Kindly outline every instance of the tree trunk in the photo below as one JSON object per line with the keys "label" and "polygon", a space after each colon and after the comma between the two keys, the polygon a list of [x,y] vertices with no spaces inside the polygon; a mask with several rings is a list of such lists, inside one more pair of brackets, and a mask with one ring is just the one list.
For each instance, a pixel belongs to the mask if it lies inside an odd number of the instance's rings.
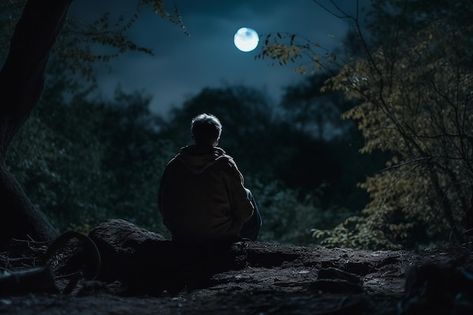
{"label": "tree trunk", "polygon": [[459,230],[455,221],[453,210],[453,208],[448,197],[442,189],[440,185],[439,177],[435,170],[434,171],[434,166],[429,162],[427,165],[431,182],[433,186],[436,196],[437,196],[439,205],[443,212],[443,214],[450,228],[455,241],[462,242],[463,240],[463,234]]}
{"label": "tree trunk", "polygon": [[0,226],[0,243],[7,241],[13,237],[19,237],[24,238],[28,235],[36,240],[50,240],[58,234],[44,215],[35,208],[12,174],[7,171],[5,160],[8,147],[17,131],[28,117],[31,111],[37,103],[42,92],[44,81],[44,74],[50,51],[61,29],[70,4],[71,0],[28,0],[11,40],[9,53],[0,74]]}

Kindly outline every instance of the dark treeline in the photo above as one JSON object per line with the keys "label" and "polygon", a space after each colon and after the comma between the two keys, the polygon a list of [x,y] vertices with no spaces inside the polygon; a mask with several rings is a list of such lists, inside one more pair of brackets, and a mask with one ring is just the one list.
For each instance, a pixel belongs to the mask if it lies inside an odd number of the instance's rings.
{"label": "dark treeline", "polygon": [[107,100],[94,96],[93,89],[79,93],[60,80],[52,79],[40,103],[15,141],[8,157],[12,169],[37,205],[62,229],[86,230],[98,222],[111,217],[125,218],[151,229],[164,233],[156,202],[160,177],[167,162],[179,148],[190,142],[189,128],[192,117],[203,112],[213,113],[220,118],[224,126],[221,146],[235,158],[244,174],[247,186],[254,191],[262,208],[265,222],[262,239],[298,242],[312,241],[311,228],[325,229],[333,227],[343,219],[359,212],[367,201],[367,195],[355,185],[364,179],[367,173],[381,166],[382,159],[363,156],[357,152],[363,140],[352,122],[342,120],[339,113],[349,106],[337,93],[327,93],[323,96],[310,92],[320,90],[326,77],[318,74],[287,88],[281,103],[273,105],[262,91],[243,86],[232,86],[204,89],[164,117],[152,113],[149,108],[150,98],[141,93],[127,93],[117,90],[113,99]]}

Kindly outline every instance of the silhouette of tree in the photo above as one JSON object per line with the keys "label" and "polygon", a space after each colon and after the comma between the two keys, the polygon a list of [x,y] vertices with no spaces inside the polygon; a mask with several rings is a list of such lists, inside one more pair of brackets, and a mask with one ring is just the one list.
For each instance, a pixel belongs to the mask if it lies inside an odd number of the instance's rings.
{"label": "silhouette of tree", "polygon": [[[107,61],[125,51],[136,51],[152,54],[149,49],[135,44],[126,37],[125,33],[139,17],[139,10],[144,6],[151,7],[156,14],[179,25],[186,31],[177,11],[169,13],[165,8],[162,0],[139,0],[137,9],[128,20],[117,23],[113,29],[110,25],[109,15],[105,14],[98,20],[89,25],[81,26],[73,20],[65,20],[71,0],[17,0],[1,3],[1,9],[8,8],[14,13],[20,12],[20,8],[24,5],[21,16],[15,26],[13,14],[6,16],[3,11],[0,20],[1,38],[6,38],[14,28],[3,67],[0,72],[0,92],[2,96],[2,102],[0,110],[0,197],[2,210],[0,224],[0,242],[4,242],[14,237],[24,238],[28,235],[36,240],[49,240],[56,235],[56,231],[43,214],[33,204],[10,171],[5,163],[8,149],[16,133],[27,119],[40,98],[46,79],[46,68],[55,42],[65,25],[66,35],[61,38],[59,50],[55,50],[53,67],[59,70],[54,83],[69,84],[74,81],[71,77],[64,79],[68,74],[80,75],[82,79],[93,79],[93,63],[100,61]],[[92,48],[93,44],[106,46],[114,48],[116,52],[106,55],[95,53]],[[1,53],[8,47],[0,45]]]}
{"label": "silhouette of tree", "polygon": [[28,235],[36,240],[48,240],[55,236],[55,230],[45,217],[33,205],[14,177],[6,168],[5,159],[8,147],[18,130],[27,118],[40,97],[44,82],[44,74],[50,51],[61,29],[70,4],[70,0],[52,0],[44,1],[32,0],[27,2],[11,40],[10,49],[4,65],[0,73],[0,94],[3,100],[1,109],[0,124],[0,199],[2,203],[1,207],[3,211],[0,229],[0,241],[5,241],[14,236],[24,237]]}

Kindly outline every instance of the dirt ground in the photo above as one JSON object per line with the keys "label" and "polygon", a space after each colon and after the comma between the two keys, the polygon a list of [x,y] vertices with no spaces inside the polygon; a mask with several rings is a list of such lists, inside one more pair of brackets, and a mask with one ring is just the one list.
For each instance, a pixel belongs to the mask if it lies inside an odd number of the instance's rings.
{"label": "dirt ground", "polygon": [[368,251],[345,249],[328,249],[321,247],[301,247],[257,242],[249,244],[246,269],[229,271],[214,275],[206,287],[198,289],[186,289],[175,295],[165,292],[160,296],[124,296],[120,290],[121,284],[117,282],[108,284],[96,281],[82,281],[71,295],[52,294],[30,295],[11,297],[0,297],[0,314],[68,314],[219,314],[396,314],[397,305],[403,296],[406,273],[411,266],[427,262],[446,263],[459,259],[459,252],[437,250],[417,253],[404,251]]}

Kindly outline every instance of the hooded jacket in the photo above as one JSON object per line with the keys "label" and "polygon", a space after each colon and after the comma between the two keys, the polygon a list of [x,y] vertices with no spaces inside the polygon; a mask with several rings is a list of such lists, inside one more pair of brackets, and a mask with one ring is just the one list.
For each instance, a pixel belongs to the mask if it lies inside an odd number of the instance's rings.
{"label": "hooded jacket", "polygon": [[254,209],[247,195],[242,175],[231,157],[225,154],[223,149],[216,147],[208,147],[204,148],[193,145],[184,148],[168,163],[161,180],[159,196],[159,205],[164,223],[171,233],[174,240],[191,241],[220,240],[237,239],[244,222],[252,215]]}

